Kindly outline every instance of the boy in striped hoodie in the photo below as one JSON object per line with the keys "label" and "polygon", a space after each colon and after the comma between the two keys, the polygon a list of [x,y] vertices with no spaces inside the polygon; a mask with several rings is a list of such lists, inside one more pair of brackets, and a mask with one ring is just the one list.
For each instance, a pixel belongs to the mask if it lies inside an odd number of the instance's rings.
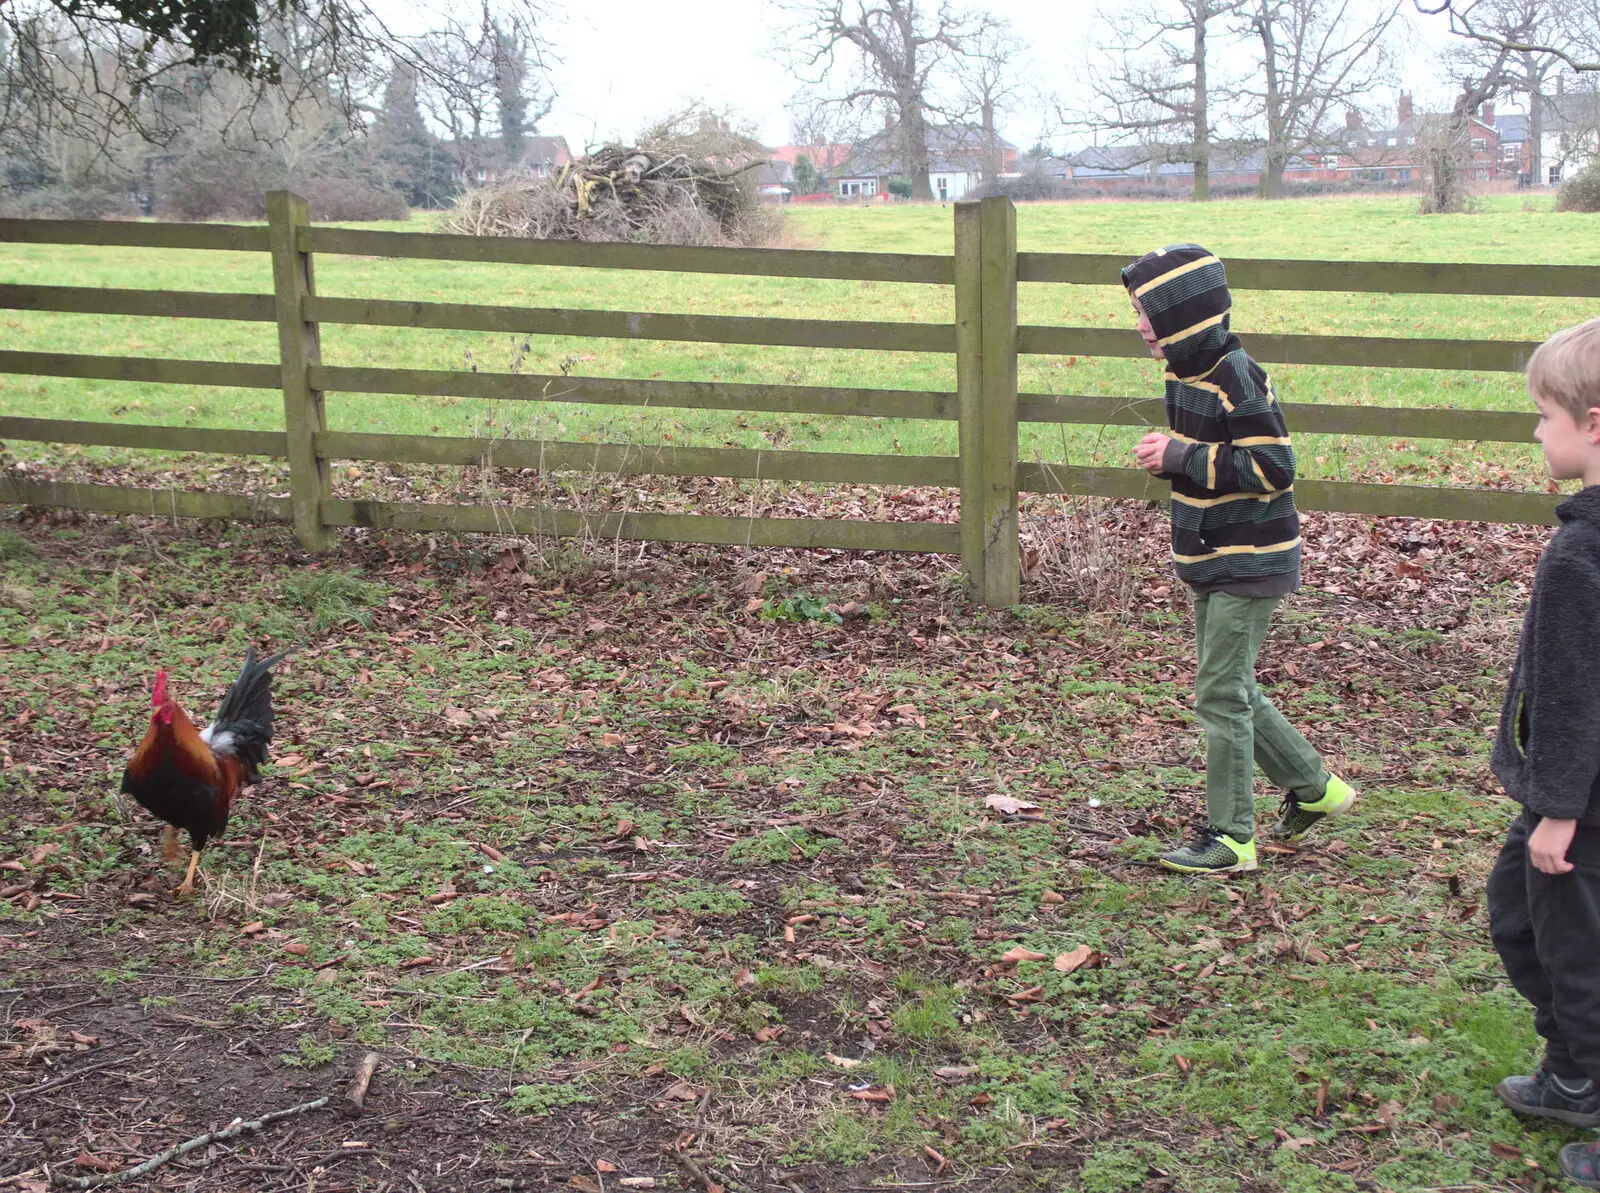
{"label": "boy in striped hoodie", "polygon": [[1159,249],[1129,264],[1120,273],[1152,357],[1165,361],[1165,404],[1170,433],[1147,434],[1135,448],[1139,466],[1171,482],[1172,555],[1178,576],[1194,590],[1198,655],[1195,708],[1206,735],[1207,829],[1160,859],[1165,868],[1186,873],[1224,873],[1256,869],[1253,763],[1287,794],[1272,835],[1296,841],[1324,817],[1348,810],[1356,795],[1345,782],[1329,774],[1318,754],[1261,693],[1254,676],[1258,653],[1276,605],[1299,587],[1301,540],[1293,495],[1295,460],[1286,425],[1269,379],[1229,328],[1231,300],[1221,260],[1199,245],[1181,244]]}

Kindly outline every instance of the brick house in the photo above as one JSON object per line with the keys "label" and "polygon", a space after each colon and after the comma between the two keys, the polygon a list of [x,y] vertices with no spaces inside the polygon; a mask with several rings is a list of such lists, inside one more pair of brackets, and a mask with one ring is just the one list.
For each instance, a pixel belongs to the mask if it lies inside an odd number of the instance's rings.
{"label": "brick house", "polygon": [[1593,89],[1568,91],[1563,76],[1557,76],[1557,92],[1541,97],[1540,178],[1533,178],[1534,148],[1531,142],[1531,119],[1528,113],[1519,112],[1502,115],[1495,122],[1500,141],[1500,163],[1502,174],[1517,177],[1524,185],[1555,186],[1600,153],[1600,93]]}

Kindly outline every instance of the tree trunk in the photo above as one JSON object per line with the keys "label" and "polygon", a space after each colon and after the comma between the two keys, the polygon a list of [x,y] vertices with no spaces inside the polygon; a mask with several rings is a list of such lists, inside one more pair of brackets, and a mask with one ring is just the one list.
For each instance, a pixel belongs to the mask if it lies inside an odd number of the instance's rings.
{"label": "tree trunk", "polygon": [[983,147],[981,167],[982,179],[985,184],[993,184],[997,179],[999,172],[998,138],[995,126],[995,116],[993,103],[986,99],[982,106],[981,115],[983,139]]}
{"label": "tree trunk", "polygon": [[1542,152],[1543,112],[1544,105],[1541,81],[1535,79],[1530,69],[1529,79],[1533,81],[1529,88],[1529,111],[1528,130],[1530,183],[1535,186],[1545,186]]}
{"label": "tree trunk", "polygon": [[1471,120],[1482,104],[1494,98],[1503,83],[1502,72],[1510,50],[1502,47],[1493,65],[1479,81],[1465,80],[1443,128],[1429,136],[1424,158],[1429,177],[1420,210],[1422,214],[1439,214],[1459,212],[1467,207],[1467,193],[1460,176],[1462,161],[1470,151],[1470,134]]}
{"label": "tree trunk", "polygon": [[1259,196],[1264,199],[1281,199],[1285,197],[1284,175],[1287,163],[1287,154],[1281,150],[1269,149],[1264,161],[1264,167],[1259,184]]}
{"label": "tree trunk", "polygon": [[1443,214],[1460,212],[1466,207],[1466,191],[1459,174],[1464,150],[1470,146],[1470,120],[1480,101],[1473,102],[1470,87],[1457,100],[1443,127],[1434,133],[1425,152],[1425,160],[1428,172],[1428,190],[1424,197],[1422,210],[1424,214]]}
{"label": "tree trunk", "polygon": [[1193,166],[1194,170],[1193,201],[1204,202],[1210,199],[1209,173],[1210,151],[1206,64],[1206,38],[1207,20],[1210,14],[1209,0],[1194,0],[1192,9],[1194,25],[1194,127]]}
{"label": "tree trunk", "polygon": [[1265,199],[1280,199],[1285,196],[1283,178],[1288,156],[1282,109],[1283,105],[1276,59],[1276,49],[1272,15],[1265,0],[1256,21],[1262,44],[1265,79],[1265,99],[1266,141],[1262,171],[1258,184],[1258,197]]}
{"label": "tree trunk", "polygon": [[931,200],[933,196],[930,179],[925,115],[918,97],[913,97],[910,101],[903,104],[900,125],[902,153],[906,171],[912,185],[912,200]]}

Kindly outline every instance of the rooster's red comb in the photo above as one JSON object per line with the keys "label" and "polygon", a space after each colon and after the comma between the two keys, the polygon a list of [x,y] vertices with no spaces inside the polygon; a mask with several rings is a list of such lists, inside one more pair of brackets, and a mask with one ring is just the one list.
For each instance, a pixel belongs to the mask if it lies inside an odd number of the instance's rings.
{"label": "rooster's red comb", "polygon": [[152,707],[160,707],[166,703],[168,699],[166,688],[168,676],[167,670],[158,670],[155,674],[151,697]]}

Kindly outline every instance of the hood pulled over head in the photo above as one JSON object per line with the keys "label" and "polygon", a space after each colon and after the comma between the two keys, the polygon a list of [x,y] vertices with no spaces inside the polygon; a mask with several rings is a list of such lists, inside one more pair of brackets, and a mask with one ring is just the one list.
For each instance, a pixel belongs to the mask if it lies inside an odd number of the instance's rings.
{"label": "hood pulled over head", "polygon": [[1164,352],[1170,372],[1180,379],[1199,378],[1210,372],[1223,357],[1241,345],[1230,329],[1231,299],[1222,262],[1205,248],[1194,244],[1176,244],[1153,251],[1122,268],[1121,279],[1130,296],[1139,301]]}

